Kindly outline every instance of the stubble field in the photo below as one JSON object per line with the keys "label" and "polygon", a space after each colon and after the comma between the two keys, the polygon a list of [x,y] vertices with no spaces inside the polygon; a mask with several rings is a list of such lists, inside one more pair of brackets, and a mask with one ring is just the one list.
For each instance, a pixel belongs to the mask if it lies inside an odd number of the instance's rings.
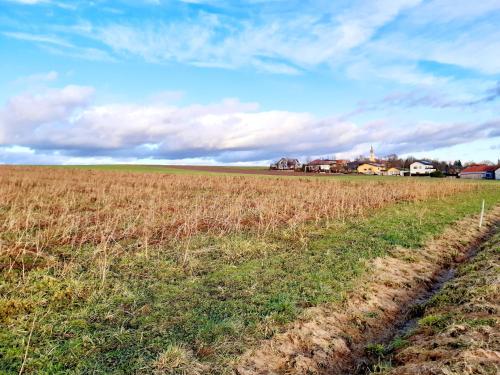
{"label": "stubble field", "polygon": [[368,271],[366,261],[385,254],[397,245],[417,249],[429,238],[463,217],[477,213],[480,201],[485,198],[488,208],[500,202],[499,185],[493,183],[407,178],[337,179],[146,173],[33,167],[0,167],[0,370],[6,373],[229,373],[245,351],[284,329],[309,307],[342,301],[354,280]]}

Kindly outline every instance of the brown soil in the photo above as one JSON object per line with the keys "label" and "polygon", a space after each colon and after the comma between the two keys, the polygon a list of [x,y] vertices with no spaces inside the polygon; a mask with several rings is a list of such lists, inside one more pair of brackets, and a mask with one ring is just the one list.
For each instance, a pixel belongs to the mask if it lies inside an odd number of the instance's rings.
{"label": "brown soil", "polygon": [[411,306],[416,299],[426,293],[444,269],[465,259],[465,255],[489,235],[489,228],[500,219],[500,206],[486,215],[483,229],[478,229],[476,216],[461,221],[419,250],[399,248],[391,252],[391,256],[375,259],[371,265],[372,272],[363,277],[341,305],[327,305],[309,309],[300,320],[295,322],[284,332],[262,343],[260,347],[244,354],[236,368],[236,372],[241,375],[260,374],[353,374],[362,365],[359,361],[366,357],[365,349],[367,344],[381,341],[392,336],[395,329],[388,329],[404,322]]}

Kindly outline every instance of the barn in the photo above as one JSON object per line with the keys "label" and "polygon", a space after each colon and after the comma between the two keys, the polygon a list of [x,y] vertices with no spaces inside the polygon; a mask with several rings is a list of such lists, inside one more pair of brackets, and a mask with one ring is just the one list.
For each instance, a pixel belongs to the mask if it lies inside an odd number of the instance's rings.
{"label": "barn", "polygon": [[495,171],[498,167],[486,165],[472,165],[467,167],[460,172],[460,177],[468,179],[495,179]]}
{"label": "barn", "polygon": [[321,159],[317,159],[307,163],[307,164],[304,169],[307,172],[314,172],[321,173],[319,172],[328,173],[331,171],[331,161],[329,160]]}

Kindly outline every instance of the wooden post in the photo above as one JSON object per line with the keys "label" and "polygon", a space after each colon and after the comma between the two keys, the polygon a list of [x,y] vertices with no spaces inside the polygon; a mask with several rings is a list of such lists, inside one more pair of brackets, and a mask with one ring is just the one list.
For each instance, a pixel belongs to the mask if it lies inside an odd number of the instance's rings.
{"label": "wooden post", "polygon": [[482,203],[481,213],[480,215],[479,228],[483,227],[482,226],[484,213],[485,201],[483,198]]}

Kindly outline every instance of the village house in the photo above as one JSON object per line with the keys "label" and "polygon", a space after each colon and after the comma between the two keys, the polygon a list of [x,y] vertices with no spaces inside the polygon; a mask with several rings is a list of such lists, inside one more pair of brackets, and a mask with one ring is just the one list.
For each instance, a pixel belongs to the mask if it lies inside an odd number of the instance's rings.
{"label": "village house", "polygon": [[392,167],[388,169],[386,173],[389,176],[400,176],[401,174],[401,170],[395,167]]}
{"label": "village house", "polygon": [[340,159],[335,160],[333,159],[316,159],[304,165],[304,171],[309,172],[313,172],[336,173],[341,173],[346,172],[347,168],[348,160]]}
{"label": "village house", "polygon": [[361,163],[357,168],[357,172],[362,174],[371,175],[381,175],[385,173],[386,169],[384,165],[379,163]]}
{"label": "village house", "polygon": [[416,161],[410,164],[410,175],[431,175],[429,174],[436,171],[436,170],[431,162],[421,160],[423,161]]}
{"label": "village house", "polygon": [[292,170],[290,171],[302,169],[301,168],[302,166],[298,159],[288,158],[281,158],[280,160],[270,165],[270,169],[275,170]]}
{"label": "village house", "polygon": [[496,180],[500,180],[500,166],[496,169],[495,174],[495,178]]}
{"label": "village house", "polygon": [[497,167],[493,166],[483,165],[472,165],[462,170],[459,174],[461,178],[472,179],[495,179],[495,176]]}
{"label": "village house", "polygon": [[356,172],[363,174],[370,175],[381,175],[386,173],[385,165],[381,163],[376,159],[373,147],[372,145],[370,148],[370,155],[368,160],[359,162],[356,168]]}
{"label": "village house", "polygon": [[304,171],[306,172],[329,173],[331,170],[330,163],[331,165],[331,160],[316,159],[304,165]]}

